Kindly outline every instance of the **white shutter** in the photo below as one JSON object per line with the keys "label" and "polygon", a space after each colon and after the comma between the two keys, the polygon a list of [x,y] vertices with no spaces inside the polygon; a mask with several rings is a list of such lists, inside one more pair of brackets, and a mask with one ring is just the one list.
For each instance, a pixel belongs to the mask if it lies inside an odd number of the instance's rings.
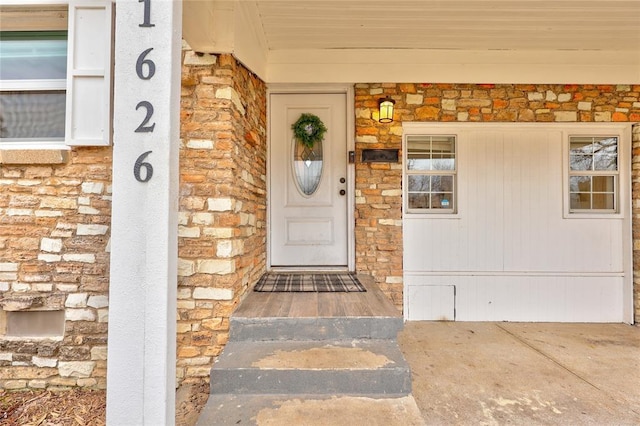
{"label": "white shutter", "polygon": [[72,0],[69,4],[68,46],[65,141],[68,145],[91,146],[102,146],[109,145],[111,141],[111,80],[112,20],[113,6],[111,1],[97,0]]}

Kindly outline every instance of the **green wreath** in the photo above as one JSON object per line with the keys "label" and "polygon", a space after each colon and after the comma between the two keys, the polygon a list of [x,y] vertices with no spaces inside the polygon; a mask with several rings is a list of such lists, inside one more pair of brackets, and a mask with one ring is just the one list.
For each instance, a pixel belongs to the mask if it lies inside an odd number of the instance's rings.
{"label": "green wreath", "polygon": [[322,141],[324,134],[327,130],[320,118],[312,114],[303,113],[297,121],[292,125],[292,129],[294,132],[295,139],[309,148],[313,148],[316,142]]}

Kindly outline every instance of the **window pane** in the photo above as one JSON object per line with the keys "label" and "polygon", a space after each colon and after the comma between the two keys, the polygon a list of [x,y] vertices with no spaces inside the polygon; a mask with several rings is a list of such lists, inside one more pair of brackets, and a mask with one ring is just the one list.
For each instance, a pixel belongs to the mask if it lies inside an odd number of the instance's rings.
{"label": "window pane", "polygon": [[570,209],[591,209],[591,195],[587,193],[583,193],[575,194],[576,193],[570,195]]}
{"label": "window pane", "polygon": [[408,185],[409,209],[454,209],[454,194],[453,190],[454,184],[454,176],[426,175],[419,176],[411,175],[408,178]]}
{"label": "window pane", "polygon": [[2,65],[0,69],[0,80],[58,79],[65,79],[67,64],[67,31],[57,31],[55,32],[6,32],[0,33],[0,61]]}
{"label": "window pane", "polygon": [[617,154],[617,138],[613,137],[603,138],[595,140],[594,152],[598,152],[599,149],[610,155]]}
{"label": "window pane", "polygon": [[615,176],[572,176],[570,179],[570,208],[576,210],[615,210]]}
{"label": "window pane", "polygon": [[407,141],[407,170],[455,170],[455,137],[451,136],[408,136]]}
{"label": "window pane", "polygon": [[418,156],[419,155],[408,153],[408,160],[407,169],[410,170],[422,171],[439,170],[455,170],[455,160],[452,154],[438,154],[432,158],[426,158]]}
{"label": "window pane", "polygon": [[453,176],[440,176],[434,175],[436,176],[432,176],[432,181],[431,192],[453,192]]}
{"label": "window pane", "polygon": [[435,155],[432,161],[432,170],[455,170],[455,160],[452,154],[440,154],[437,159]]}
{"label": "window pane", "polygon": [[429,136],[409,136],[407,142],[407,155],[408,157],[407,170],[432,170],[431,159],[431,141]]}
{"label": "window pane", "polygon": [[593,153],[593,137],[571,137],[570,148],[570,152],[572,155],[589,154]]}
{"label": "window pane", "polygon": [[319,141],[314,144],[313,148],[309,148],[293,138],[292,140],[293,148],[293,169],[296,183],[301,192],[308,196],[312,195],[318,188],[323,172],[323,141]]}
{"label": "window pane", "polygon": [[617,138],[604,138],[599,140],[594,140],[594,170],[617,170]]}
{"label": "window pane", "polygon": [[572,154],[570,157],[570,169],[580,171],[589,171],[593,169],[593,157],[590,155],[576,155]]}
{"label": "window pane", "polygon": [[410,193],[408,197],[409,209],[428,209],[430,205],[429,200],[429,194],[422,194]]}
{"label": "window pane", "polygon": [[614,191],[615,180],[613,176],[593,176],[592,179],[593,192],[604,192],[613,193]]}
{"label": "window pane", "polygon": [[450,136],[431,136],[432,142],[432,152],[437,153],[451,153],[451,154],[455,152],[454,141],[454,137]]}
{"label": "window pane", "polygon": [[65,122],[65,111],[66,97],[64,91],[52,91],[50,92],[0,92],[0,139],[21,139],[32,138],[41,139],[64,138]]}
{"label": "window pane", "polygon": [[409,175],[408,178],[408,190],[411,192],[430,192],[430,181],[431,177],[427,175],[428,176],[422,175]]}
{"label": "window pane", "polygon": [[430,158],[431,144],[431,138],[427,136],[407,136],[407,147],[409,155],[412,156]]}
{"label": "window pane", "polygon": [[[582,175],[569,175],[569,201],[570,209],[577,210],[603,210],[616,211],[616,201],[617,183],[616,179],[618,168],[618,137],[590,136],[572,136],[570,140],[570,170],[575,171],[580,171]],[[606,175],[602,172],[610,172]]]}
{"label": "window pane", "polygon": [[617,155],[597,154],[594,157],[594,170],[611,171],[615,171],[618,169],[617,162]]}
{"label": "window pane", "polygon": [[591,192],[591,176],[571,176],[569,181],[570,183],[570,192]]}
{"label": "window pane", "polygon": [[453,193],[433,193],[431,199],[431,209],[453,209]]}
{"label": "window pane", "polygon": [[455,170],[455,142],[453,137],[433,137],[431,149],[433,161],[432,168],[434,170]]}
{"label": "window pane", "polygon": [[410,170],[423,171],[427,171],[432,169],[431,162],[431,158],[422,158],[415,155],[409,154],[407,165],[407,169]]}
{"label": "window pane", "polygon": [[595,209],[610,210],[614,210],[615,206],[614,194],[592,194],[593,203],[592,208]]}
{"label": "window pane", "polygon": [[570,166],[571,170],[617,170],[617,138],[613,137],[571,137],[570,142]]}

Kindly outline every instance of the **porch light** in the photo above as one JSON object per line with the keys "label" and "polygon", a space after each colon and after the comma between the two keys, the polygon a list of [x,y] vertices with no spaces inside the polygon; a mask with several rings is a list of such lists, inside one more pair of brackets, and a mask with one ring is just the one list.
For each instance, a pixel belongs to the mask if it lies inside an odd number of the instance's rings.
{"label": "porch light", "polygon": [[393,121],[393,117],[395,100],[389,97],[385,97],[378,100],[379,106],[379,116],[378,121],[381,123],[389,123]]}

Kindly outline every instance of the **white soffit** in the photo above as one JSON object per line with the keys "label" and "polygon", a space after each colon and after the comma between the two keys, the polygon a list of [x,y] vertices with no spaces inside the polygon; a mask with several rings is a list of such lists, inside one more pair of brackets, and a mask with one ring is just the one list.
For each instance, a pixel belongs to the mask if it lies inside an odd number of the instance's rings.
{"label": "white soffit", "polygon": [[[355,0],[330,1],[320,0],[185,0],[185,38],[197,50],[212,52],[232,51],[245,64],[256,63],[253,70],[269,82],[357,82],[436,81],[441,82],[640,83],[640,0],[518,0],[415,0],[403,1]],[[226,18],[216,26],[211,23],[212,9],[242,11],[243,20]],[[232,40],[246,39],[248,32],[265,53],[256,61],[256,49],[246,49],[246,41],[240,45]],[[236,22],[231,42],[219,33],[229,31],[227,23]],[[198,13],[189,13],[191,7],[197,7]],[[197,38],[190,33],[202,33]]]}

